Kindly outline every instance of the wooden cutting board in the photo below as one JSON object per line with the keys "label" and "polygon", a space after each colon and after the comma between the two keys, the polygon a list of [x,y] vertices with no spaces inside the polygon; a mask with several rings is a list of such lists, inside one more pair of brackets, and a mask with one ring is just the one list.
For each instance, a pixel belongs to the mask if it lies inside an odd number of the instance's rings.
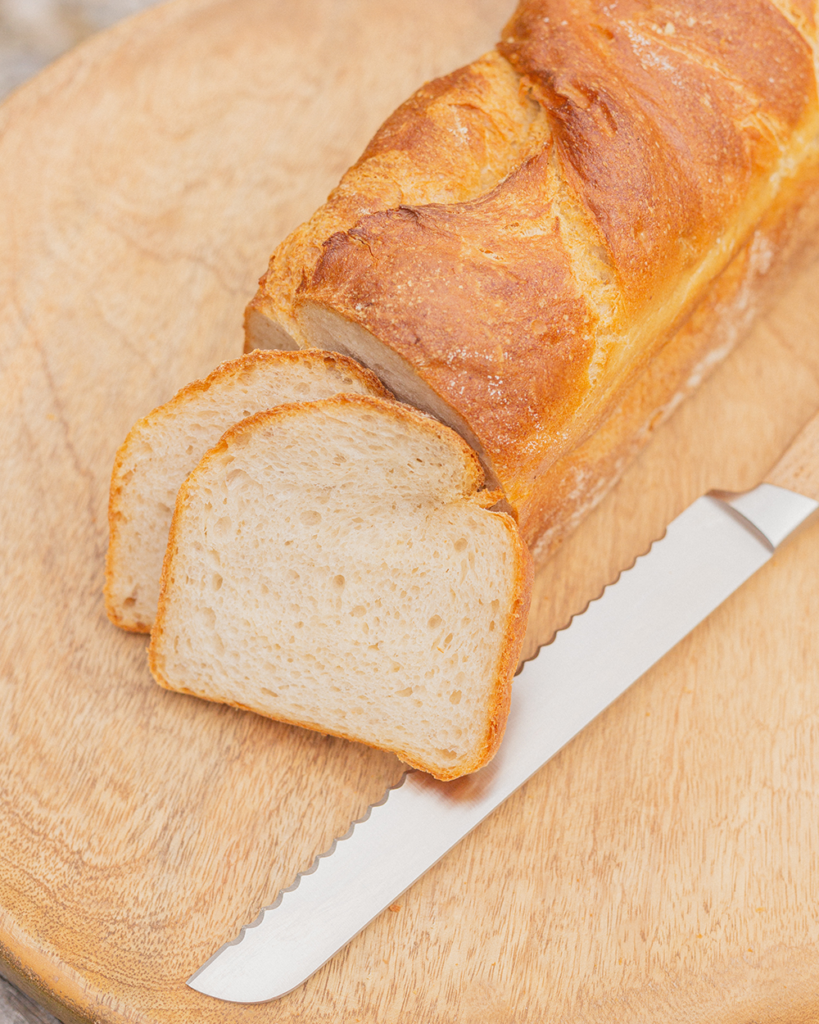
{"label": "wooden cutting board", "polygon": [[[263,907],[401,772],[393,757],[158,689],[148,675],[144,639],[110,627],[101,604],[108,478],[115,450],[134,420],[241,348],[240,315],[273,244],[316,207],[386,114],[418,85],[491,47],[513,4],[508,0],[177,0],[93,39],[14,95],[0,111],[0,537],[0,959],[2,970],[68,1022],[481,1022],[803,1022],[819,1020],[819,637],[819,526],[807,530],[369,928],[302,987],[277,1002],[247,1007],[219,1003],[185,988],[184,978]],[[744,488],[757,481],[819,404],[819,268],[793,279],[774,312],[663,428],[620,484],[540,575],[529,647],[576,612],[657,536],[670,518],[709,487]]]}

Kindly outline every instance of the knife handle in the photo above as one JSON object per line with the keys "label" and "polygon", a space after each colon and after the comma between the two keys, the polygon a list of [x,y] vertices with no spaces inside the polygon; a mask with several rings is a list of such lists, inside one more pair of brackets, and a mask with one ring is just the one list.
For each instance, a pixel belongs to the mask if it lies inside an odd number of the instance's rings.
{"label": "knife handle", "polygon": [[790,490],[819,501],[819,414],[816,414],[799,433],[783,455],[766,476],[763,482]]}

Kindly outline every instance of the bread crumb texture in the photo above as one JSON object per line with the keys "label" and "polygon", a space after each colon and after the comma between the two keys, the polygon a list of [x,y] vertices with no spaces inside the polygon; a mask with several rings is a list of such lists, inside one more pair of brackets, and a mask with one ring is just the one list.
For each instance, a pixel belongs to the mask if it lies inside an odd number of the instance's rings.
{"label": "bread crumb texture", "polygon": [[511,517],[483,509],[476,493],[483,479],[477,460],[455,433],[413,410],[379,399],[342,396],[325,401],[283,407],[256,415],[233,428],[205,458],[180,490],[165,562],[162,593],[150,651],[152,670],[161,685],[393,751],[406,761],[441,778],[454,778],[488,761],[501,736],[526,618],[530,584],[527,553]]}
{"label": "bread crumb texture", "polygon": [[157,605],[162,564],[178,489],[188,474],[229,427],[252,414],[279,404],[327,398],[341,392],[388,396],[375,376],[350,359],[328,352],[307,350],[300,352],[256,352],[220,365],[207,378],[190,383],[173,398],[136,423],[117,454],[111,480],[109,507],[109,545],[106,573],[106,607],[111,622],[130,631],[148,632],[153,623]]}

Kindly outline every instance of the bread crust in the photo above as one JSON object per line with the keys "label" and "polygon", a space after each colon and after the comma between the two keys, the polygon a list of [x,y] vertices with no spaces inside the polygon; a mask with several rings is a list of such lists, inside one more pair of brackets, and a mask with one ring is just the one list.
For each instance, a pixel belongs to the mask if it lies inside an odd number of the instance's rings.
{"label": "bread crust", "polygon": [[819,166],[811,162],[791,184],[785,202],[770,211],[724,271],[716,279],[696,308],[624,395],[597,430],[540,476],[520,518],[520,528],[530,543],[535,564],[543,563],[617,481],[627,466],[652,437],[654,432],[746,335],[757,318],[772,305],[790,276],[819,255]]}
{"label": "bread crust", "polygon": [[[459,435],[436,420],[408,406],[388,400],[344,393],[331,398],[308,404],[313,408],[340,412],[352,406],[375,411],[431,435],[450,447],[463,466],[464,474],[459,486],[462,496],[503,525],[513,557],[511,586],[512,601],[495,665],[483,717],[485,721],[484,735],[473,756],[454,767],[421,758],[411,751],[396,748],[393,752],[410,766],[428,772],[438,779],[447,780],[475,771],[491,759],[501,741],[509,710],[513,674],[517,667],[527,623],[532,583],[532,567],[530,555],[512,518],[504,512],[486,511],[486,503],[493,495],[481,491],[484,481],[483,471],[475,454]],[[197,691],[192,680],[183,685],[168,679],[164,669],[163,647],[166,642],[166,621],[171,603],[175,600],[174,564],[180,541],[181,524],[199,477],[256,429],[302,414],[307,403],[293,403],[260,412],[234,425],[204,457],[179,490],[163,566],[159,604],[148,653],[150,669],[157,683],[165,688],[259,713],[276,720],[366,744],[367,738],[328,728],[313,722],[277,716],[255,707],[251,708],[237,700],[222,700]]]}
{"label": "bread crust", "polygon": [[151,622],[134,621],[125,617],[116,585],[122,574],[123,553],[120,521],[128,512],[124,489],[126,464],[136,458],[134,451],[144,433],[154,422],[163,420],[212,387],[242,376],[266,364],[272,367],[280,367],[293,364],[318,368],[322,367],[346,374],[384,399],[392,399],[391,394],[373,373],[356,362],[340,354],[321,349],[310,349],[301,351],[277,352],[258,350],[235,359],[222,362],[207,377],[188,383],[168,402],[155,409],[136,423],[117,452],[112,470],[108,507],[109,543],[106,559],[104,593],[106,613],[113,624],[127,631],[142,633],[150,633]]}
{"label": "bread crust", "polygon": [[[422,380],[435,411],[474,443],[540,559],[595,503],[669,409],[725,354],[750,319],[728,296],[762,307],[769,277],[750,267],[762,232],[774,264],[789,265],[799,210],[816,186],[819,113],[812,48],[817,40],[813,7],[778,4],[765,0],[670,0],[650,8],[633,0],[613,6],[598,0],[523,0],[494,53],[428,86],[394,113],[321,211],[276,251],[247,316],[247,346],[261,343],[255,326],[266,317],[298,342],[333,346],[332,330],[317,333],[315,311],[324,311],[359,329],[401,361],[406,380]],[[468,124],[461,143],[452,131],[445,146],[439,137],[448,97],[464,106],[466,97],[487,123],[515,124],[519,143]],[[468,182],[448,194],[405,188],[410,166],[423,181],[437,162],[440,175]],[[507,172],[481,186],[474,168],[480,159]]]}
{"label": "bread crust", "polygon": [[353,227],[362,217],[406,203],[460,202],[479,196],[511,173],[525,158],[537,152],[547,128],[538,104],[519,88],[519,78],[505,59],[493,51],[467,66],[424,85],[390,116],[369,144],[359,161],[347,171],[325,205],[283,241],[271,258],[256,295],[245,312],[247,350],[258,347],[287,348],[308,344],[293,313],[294,298],[305,276],[311,273],[321,255],[322,243],[335,233]]}

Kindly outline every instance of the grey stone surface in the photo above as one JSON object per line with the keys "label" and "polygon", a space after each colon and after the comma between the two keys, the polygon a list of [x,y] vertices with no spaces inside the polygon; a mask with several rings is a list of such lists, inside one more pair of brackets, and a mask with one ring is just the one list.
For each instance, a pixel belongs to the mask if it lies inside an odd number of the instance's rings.
{"label": "grey stone surface", "polygon": [[0,976],[0,1024],[60,1024],[53,1016],[37,1005],[8,982]]}
{"label": "grey stone surface", "polygon": [[91,34],[145,8],[156,4],[159,0],[0,0],[0,99],[61,54]]}

